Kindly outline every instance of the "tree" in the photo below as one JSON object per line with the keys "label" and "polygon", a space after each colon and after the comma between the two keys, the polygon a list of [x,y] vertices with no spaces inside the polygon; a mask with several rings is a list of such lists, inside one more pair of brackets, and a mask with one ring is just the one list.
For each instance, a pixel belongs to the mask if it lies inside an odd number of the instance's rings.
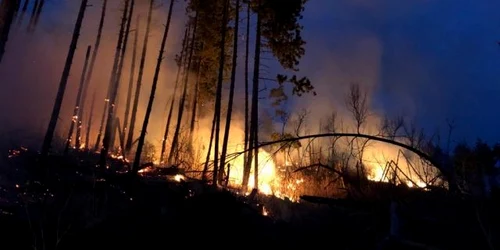
{"label": "tree", "polygon": [[[77,137],[78,141],[78,135],[81,134],[82,125],[82,121],[84,114],[88,91],[89,86],[90,86],[94,68],[98,53],[99,53],[100,44],[102,35],[102,31],[104,24],[107,5],[108,0],[104,0],[102,6],[101,11],[101,15],[97,32],[96,41],[95,39],[94,47],[90,61],[89,69],[85,78],[85,85],[83,93],[82,100],[80,104],[80,116],[78,116]],[[84,147],[88,149],[90,138],[88,138],[90,131],[90,124],[87,128],[87,133],[85,139],[85,143]],[[92,102],[94,102],[94,98]]]}
{"label": "tree", "polygon": [[[117,97],[119,85],[120,81],[117,73],[119,65],[121,51],[128,14],[128,11],[130,0],[125,0],[125,7],[123,11],[119,34],[115,51],[114,60],[110,80],[108,88],[109,92],[107,106],[108,110],[104,136],[102,144],[101,153],[99,163],[102,168],[106,165],[106,158],[108,154],[111,141],[111,137],[114,130],[113,124],[114,122],[115,102]],[[106,109],[104,111],[106,114]]]}
{"label": "tree", "polygon": [[180,55],[176,58],[177,68],[178,66],[175,82],[174,90],[170,98],[169,110],[165,128],[164,137],[163,135],[160,157],[160,164],[163,164],[165,155],[166,148],[166,144],[168,136],[170,129],[175,101],[177,93],[178,86],[182,69],[182,66],[185,60],[185,52],[187,44],[189,30],[190,29],[186,28],[184,34],[182,47]]}
{"label": "tree", "polygon": [[[221,172],[218,168],[219,147],[220,137],[219,135],[220,131],[221,107],[222,97],[222,88],[224,72],[225,58],[225,43],[227,28],[226,24],[228,19],[228,12],[229,0],[225,0],[224,7],[223,18],[221,28],[221,40],[219,62],[219,73],[218,77],[216,94],[215,105],[216,127],[215,128],[214,162],[213,185],[216,186],[218,177],[222,180],[222,175],[218,176],[218,171]],[[220,170],[224,168],[222,165]]]}
{"label": "tree", "polygon": [[178,154],[178,144],[183,116],[187,92],[187,88],[189,80],[189,70],[191,66],[194,48],[193,44],[196,38],[196,33],[198,25],[197,18],[195,18],[193,25],[194,27],[191,36],[191,45],[189,51],[188,57],[186,63],[184,74],[184,80],[181,98],[179,101],[177,117],[177,122],[173,137],[172,143],[167,161],[167,165],[171,165]]}
{"label": "tree", "polygon": [[149,118],[151,113],[154,99],[158,80],[159,75],[164,52],[169,30],[173,8],[174,0],[171,0],[168,12],[167,21],[162,39],[161,45],[153,79],[153,81],[149,100],[142,128],[140,137],[139,138],[138,145],[134,162],[133,167],[131,172],[135,174],[139,169],[140,159],[143,145],[144,145]]}
{"label": "tree", "polygon": [[238,47],[238,40],[239,22],[240,0],[236,0],[235,10],[235,20],[233,42],[232,69],[231,72],[231,80],[229,94],[229,98],[227,106],[228,107],[227,111],[222,150],[220,165],[221,170],[218,178],[220,183],[222,182],[223,176],[223,171],[225,167],[225,163],[227,151],[230,129],[231,121],[233,105],[234,93],[236,78],[237,59]]}
{"label": "tree", "polygon": [[[193,92],[198,88],[197,109],[197,114],[198,118],[203,118],[211,114],[210,111],[214,104],[219,71],[219,59],[221,40],[221,25],[229,26],[230,18],[223,24],[223,16],[225,0],[213,0],[209,1],[203,0],[190,0],[188,3],[187,13],[190,17],[191,23],[196,18],[201,25],[197,27],[195,36],[196,40],[192,43],[195,47],[193,51],[193,56],[199,64],[192,62],[190,70],[195,72],[199,72],[196,82],[197,88],[192,88]],[[228,27],[225,48],[225,56],[229,57],[231,52],[232,42],[232,33],[230,27]],[[231,60],[225,60],[224,71],[224,76],[228,75],[231,69]],[[233,11],[230,5],[229,12]]]}
{"label": "tree", "polygon": [[139,101],[142,84],[142,81],[147,53],[147,50],[150,33],[150,28],[151,24],[154,0],[150,0],[145,35],[143,45],[141,58],[140,62],[137,82],[135,94],[134,101],[132,108],[130,126],[128,130],[127,143],[126,141],[125,151],[128,152],[132,148],[134,131]]}
{"label": "tree", "polygon": [[0,64],[2,61],[2,59],[5,52],[5,49],[12,24],[17,10],[20,4],[20,0],[9,0],[0,2]]}
{"label": "tree", "polygon": [[[90,56],[91,46],[89,45],[86,52],[84,64],[82,72],[80,79],[80,82],[77,94],[76,101],[73,114],[70,125],[69,132],[66,142],[66,145],[64,150],[64,154],[67,155],[71,144],[75,125],[77,125],[78,119],[81,113],[79,104],[81,103],[81,98],[84,87],[85,81],[85,76],[87,71],[89,58]],[[79,150],[79,143],[80,139],[78,137],[81,135],[77,135],[77,142],[75,146],[77,150],[78,148]]]}
{"label": "tree", "polygon": [[[278,61],[284,69],[296,71],[301,57],[306,53],[304,48],[305,42],[301,36],[301,31],[303,27],[299,24],[305,4],[308,0],[255,0],[251,2],[253,11],[257,14],[256,35],[256,39],[254,57],[254,65],[252,99],[252,104],[249,141],[249,147],[254,148],[255,152],[249,151],[249,156],[245,165],[242,185],[244,190],[247,188],[252,159],[253,158],[255,166],[254,175],[254,182],[257,189],[258,181],[258,150],[256,146],[258,143],[258,101],[260,73],[260,55],[262,47],[270,50],[272,54]],[[299,79],[295,76],[289,79],[282,75],[278,75],[278,81],[281,85],[286,82],[291,82],[294,86],[294,94],[300,95],[304,92],[309,92],[312,88],[310,81],[306,78]]]}
{"label": "tree", "polygon": [[73,34],[65,64],[61,78],[53,109],[45,137],[43,143],[42,147],[41,152],[42,157],[44,158],[48,155],[52,142],[53,137],[57,123],[66,87],[74,56],[78,42],[80,31],[84,17],[87,6],[88,0],[82,0],[79,11]]}
{"label": "tree", "polygon": [[134,38],[134,45],[132,55],[131,64],[131,68],[130,72],[128,89],[127,96],[125,111],[124,118],[124,122],[123,129],[121,137],[125,138],[128,127],[128,124],[130,112],[130,108],[132,97],[133,85],[135,77],[135,69],[136,65],[137,49],[138,37],[139,29],[140,17],[138,14],[136,22],[136,26]]}
{"label": "tree", "polygon": [[[123,44],[121,50],[121,55],[117,70],[115,79],[116,83],[116,90],[118,90],[121,82],[123,69],[125,60],[127,53],[126,53],[130,31],[130,30],[135,3],[135,0],[131,0],[128,14],[126,27],[124,33],[124,37]],[[115,140],[116,130],[115,128],[118,124],[115,123],[116,119],[116,115],[113,109],[113,114],[115,118],[113,119],[111,136],[108,148],[113,148]],[[122,152],[125,145],[120,145],[120,150],[121,148]],[[117,106],[118,101],[116,100],[113,107]],[[120,141],[123,141],[123,138],[120,137]],[[119,132],[119,136],[123,135]]]}

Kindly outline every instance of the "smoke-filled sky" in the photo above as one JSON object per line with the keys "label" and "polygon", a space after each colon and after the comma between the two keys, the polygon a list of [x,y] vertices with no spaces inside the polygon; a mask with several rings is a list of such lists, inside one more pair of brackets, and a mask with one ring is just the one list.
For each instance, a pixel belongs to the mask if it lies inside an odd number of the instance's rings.
{"label": "smoke-filled sky", "polygon": [[[304,29],[303,36],[307,40],[306,55],[303,59],[300,74],[309,76],[316,88],[317,96],[307,95],[293,100],[293,108],[308,107],[316,118],[329,115],[333,109],[343,110],[345,92],[350,82],[358,82],[370,91],[373,108],[378,115],[405,115],[423,125],[431,134],[438,126],[445,135],[446,119],[454,119],[456,126],[454,139],[472,141],[479,137],[491,142],[500,141],[497,129],[500,125],[500,118],[496,111],[496,98],[500,93],[500,47],[497,43],[500,38],[500,2],[495,0],[472,1],[468,0],[309,0],[303,20]],[[15,21],[11,29],[5,55],[0,67],[0,133],[44,134],[59,82],[78,9],[79,1],[57,0],[46,0],[40,22],[32,34],[26,31],[30,16],[29,10],[21,22]],[[149,134],[160,134],[163,129],[168,94],[171,90],[175,73],[171,57],[179,51],[184,27],[184,7],[177,4],[167,45],[167,54],[149,130]],[[92,5],[86,15],[67,90],[58,126],[60,133],[64,133],[69,124],[86,47],[94,43],[100,12],[101,0],[89,0]],[[120,0],[110,0],[101,48],[89,97],[98,89],[97,100],[103,100],[110,74],[120,17]],[[160,1],[165,4],[156,8],[153,23],[141,101],[142,107],[146,105],[166,14],[167,1]],[[138,0],[136,10],[142,17],[146,16],[148,0]],[[97,101],[94,120],[99,120],[103,103]],[[139,35],[139,52],[142,47],[144,18]],[[124,73],[128,79],[130,54],[129,52]],[[142,121],[143,113],[142,109],[138,121]],[[121,94],[120,101],[124,102],[125,95]],[[98,126],[98,121],[94,121],[93,126]]]}

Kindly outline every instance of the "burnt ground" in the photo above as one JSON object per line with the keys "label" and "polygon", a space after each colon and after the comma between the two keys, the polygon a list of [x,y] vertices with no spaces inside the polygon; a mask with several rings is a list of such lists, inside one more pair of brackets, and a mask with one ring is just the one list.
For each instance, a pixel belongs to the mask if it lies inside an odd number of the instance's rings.
{"label": "burnt ground", "polygon": [[[0,196],[0,241],[3,249],[162,249],[170,247],[212,247],[225,248],[270,247],[293,248],[333,247],[337,249],[458,249],[468,245],[474,249],[493,249],[496,245],[498,218],[494,201],[480,201],[430,192],[420,192],[397,196],[398,214],[400,238],[387,241],[390,225],[389,203],[387,199],[371,199],[364,200],[344,199],[340,200],[328,199],[320,201],[328,205],[319,205],[308,202],[294,203],[271,197],[257,197],[253,200],[243,197],[237,197],[228,191],[216,190],[197,181],[177,182],[146,178],[131,179],[110,170],[96,170],[94,156],[82,155],[70,158],[54,157],[50,158],[51,173],[42,185],[37,174],[39,166],[34,155],[25,154],[7,159],[6,169],[2,173]],[[270,213],[266,216],[262,216],[262,205]]]}

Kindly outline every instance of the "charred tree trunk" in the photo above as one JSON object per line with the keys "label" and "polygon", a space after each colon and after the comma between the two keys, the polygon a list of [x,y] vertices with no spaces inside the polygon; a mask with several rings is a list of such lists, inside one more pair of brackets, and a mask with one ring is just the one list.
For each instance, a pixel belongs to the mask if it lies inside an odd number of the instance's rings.
{"label": "charred tree trunk", "polygon": [[242,186],[245,191],[248,187],[248,179],[249,181],[252,159],[254,162],[254,188],[258,188],[258,148],[256,147],[258,144],[258,97],[259,89],[260,61],[261,39],[261,27],[260,6],[257,15],[256,40],[255,49],[254,70],[252,92],[252,103],[251,116],[250,127],[249,148],[254,149],[248,152],[248,159],[245,166]]}
{"label": "charred tree trunk", "polygon": [[[126,53],[130,31],[133,13],[134,12],[135,0],[130,0],[130,6],[128,15],[127,20],[126,28],[125,28],[123,44],[121,50],[121,55],[119,64],[116,77],[115,80],[116,90],[117,94],[121,85],[122,75],[125,60],[126,56]],[[114,147],[115,137],[116,133],[114,131],[111,136],[110,141],[109,148],[113,148]],[[116,114],[116,110],[114,110],[118,105],[118,101],[119,97],[118,96],[114,104],[113,115],[115,118]],[[113,123],[117,120],[116,119],[112,119]],[[117,135],[121,136],[121,132]],[[113,124],[114,127],[118,124]],[[123,148],[120,149],[123,151]]]}
{"label": "charred tree trunk", "polygon": [[193,100],[190,123],[189,138],[190,147],[192,150],[193,144],[193,139],[195,127],[197,113],[199,94],[199,84],[201,76],[201,60],[198,61],[198,62],[196,82],[195,81]]}
{"label": "charred tree trunk", "polygon": [[[214,166],[213,185],[215,186],[217,185],[219,165],[218,163],[219,151],[220,125],[221,111],[222,93],[223,75],[225,60],[225,44],[227,29],[227,25],[229,2],[228,0],[224,1],[224,9],[222,22],[221,27],[221,46],[219,62],[219,69],[217,86],[216,95],[215,105],[216,119],[215,134],[214,157]],[[221,166],[221,170],[224,168]]]}
{"label": "charred tree trunk", "polygon": [[[233,106],[234,93],[236,76],[238,45],[239,18],[240,0],[236,0],[235,24],[234,28],[233,47],[232,61],[231,80],[229,94],[228,106],[227,110],[225,127],[224,134],[222,150],[220,165],[221,170],[223,170],[225,165],[228,144]],[[220,171],[219,176],[219,182],[222,183],[224,178],[222,171]]]}
{"label": "charred tree trunk", "polygon": [[102,148],[99,163],[102,168],[106,165],[106,158],[108,154],[111,138],[113,132],[113,128],[115,107],[115,102],[117,97],[119,84],[118,75],[117,73],[119,64],[121,51],[125,28],[127,20],[128,14],[128,9],[130,0],[125,0],[125,8],[123,12],[119,36],[116,48],[114,57],[114,61],[109,86],[110,92],[108,106],[108,110]]}
{"label": "charred tree trunk", "polygon": [[[131,63],[131,68],[130,72],[128,89],[127,96],[126,105],[125,109],[123,130],[121,136],[123,138],[125,138],[127,129],[128,129],[128,124],[130,112],[130,108],[132,97],[134,78],[135,80],[135,70],[136,66],[137,50],[138,36],[140,20],[140,16],[137,16],[135,33],[134,38],[134,44]],[[124,147],[123,150],[125,150]]]}
{"label": "charred tree trunk", "polygon": [[214,112],[213,120],[212,123],[210,139],[207,154],[206,159],[202,173],[202,180],[205,181],[206,181],[207,177],[206,175],[208,171],[208,167],[210,159],[211,151],[214,138],[215,131],[216,115],[218,115]]}
{"label": "charred tree trunk", "polygon": [[[258,145],[258,137],[259,125],[258,114],[259,110],[258,103],[259,95],[258,97],[259,91],[260,67],[261,38],[261,17],[260,12],[257,15],[257,24],[255,52],[254,65],[253,85],[252,90],[252,114],[253,128],[252,130],[254,135],[253,142],[254,146]],[[256,148],[254,154],[254,188],[258,190],[259,160],[259,150],[260,149]]]}
{"label": "charred tree trunk", "polygon": [[142,83],[142,79],[144,71],[145,62],[147,54],[147,48],[149,39],[151,22],[154,2],[154,0],[150,0],[150,3],[148,13],[146,30],[143,45],[142,53],[139,68],[138,76],[135,94],[134,101],[132,108],[130,126],[128,133],[125,149],[127,152],[131,149],[133,142],[133,137],[134,133],[135,125],[140,94]]}
{"label": "charred tree trunk", "polygon": [[179,81],[182,69],[182,66],[185,58],[184,57],[184,53],[187,48],[187,41],[188,37],[187,36],[189,32],[186,28],[184,35],[182,48],[180,56],[178,60],[178,68],[175,81],[174,91],[171,97],[170,105],[164,135],[162,141],[162,145],[160,157],[160,164],[162,164],[164,160],[164,157],[166,149],[166,143],[168,135],[170,128],[173,112],[173,109],[175,102],[178,86]]}
{"label": "charred tree trunk", "polygon": [[140,160],[143,146],[145,142],[145,140],[148,124],[152,109],[159,75],[164,53],[170,25],[174,2],[174,0],[170,0],[170,4],[167,19],[167,21],[163,35],[161,45],[153,79],[150,96],[141,132],[139,139],[135,157],[132,170],[131,172],[135,174],[139,169]]}
{"label": "charred tree trunk", "polygon": [[0,3],[0,63],[2,62],[3,54],[4,56],[6,46],[8,39],[11,27],[14,20],[15,14],[18,8],[19,2],[15,0],[5,0]]}
{"label": "charred tree trunk", "polygon": [[21,15],[17,21],[17,27],[21,24],[23,20],[28,7],[28,5],[30,1],[31,0],[25,0],[22,7],[21,11]]}
{"label": "charred tree trunk", "polygon": [[[77,94],[76,101],[72,118],[69,130],[69,133],[66,141],[66,145],[64,151],[64,155],[67,155],[71,144],[75,125],[77,125],[78,119],[79,114],[80,116],[80,108],[79,103],[81,102],[81,98],[84,87],[85,80],[85,76],[87,71],[89,58],[90,56],[91,46],[89,45],[86,52],[84,64],[80,80],[80,82]],[[76,137],[76,146],[75,144],[76,149],[79,149],[79,144],[80,140],[79,138],[80,134],[77,134]]]}
{"label": "charred tree trunk", "polygon": [[[95,104],[96,92],[95,90],[92,99],[92,101],[89,115],[88,120],[86,133],[85,140],[85,145],[90,145],[89,144],[90,140],[90,135],[92,124],[94,110]],[[86,146],[85,149],[89,148],[90,147]]]}
{"label": "charred tree trunk", "polygon": [[32,8],[32,10],[30,18],[28,25],[26,29],[27,29],[27,32],[31,32],[31,26],[33,25],[37,10],[38,10],[38,7],[40,3],[40,0],[35,0],[35,2]]}
{"label": "charred tree trunk", "polygon": [[[85,85],[81,103],[80,104],[80,115],[78,119],[79,126],[77,128],[77,134],[81,134],[82,125],[82,121],[85,111],[85,107],[87,100],[88,89],[90,85],[97,56],[99,51],[102,34],[102,29],[103,29],[108,0],[104,0],[102,6],[101,15],[94,47],[90,61],[89,69],[85,78]],[[85,139],[85,148],[89,148],[89,138],[88,138],[90,127],[87,127],[87,135]],[[94,97],[95,99],[95,92]]]}
{"label": "charred tree trunk", "polygon": [[37,10],[34,18],[33,23],[32,22],[30,29],[32,33],[36,28],[44,6],[45,0],[40,0],[40,3]]}
{"label": "charred tree trunk", "polygon": [[197,21],[197,15],[195,18],[194,26],[191,38],[191,44],[189,53],[187,63],[185,70],[184,82],[182,94],[179,104],[178,114],[176,127],[170,150],[169,155],[167,162],[167,165],[171,165],[175,156],[178,152],[178,143],[180,131],[180,127],[181,127],[184,109],[185,101],[187,93],[187,87],[189,80],[189,70],[191,66],[191,62],[194,50],[194,42],[196,38],[196,33],[198,24]]}
{"label": "charred tree trunk", "polygon": [[[244,108],[245,108],[244,112],[245,116],[244,125],[244,149],[247,150],[249,145],[249,54],[250,42],[249,44],[250,36],[250,20],[251,8],[250,1],[247,5],[246,29],[245,52],[245,60],[244,77],[245,99],[244,98],[245,103]],[[248,153],[244,153],[244,162],[246,163],[248,160]]]}
{"label": "charred tree trunk", "polygon": [[77,45],[80,32],[88,1],[89,0],[82,0],[81,3],[80,8],[74,30],[65,65],[61,78],[57,95],[56,96],[54,105],[50,120],[44,140],[42,147],[41,153],[42,157],[46,157],[48,155],[57,123],[66,87],[73,59]]}

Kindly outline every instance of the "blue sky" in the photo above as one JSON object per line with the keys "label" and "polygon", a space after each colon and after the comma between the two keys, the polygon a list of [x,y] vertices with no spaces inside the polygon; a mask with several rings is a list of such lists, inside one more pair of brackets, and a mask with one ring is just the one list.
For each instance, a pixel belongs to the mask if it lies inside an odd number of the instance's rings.
{"label": "blue sky", "polygon": [[[382,113],[390,115],[403,114],[417,121],[430,132],[440,126],[442,134],[446,126],[446,119],[454,120],[456,126],[454,139],[472,141],[479,137],[490,142],[500,141],[500,135],[497,131],[500,126],[500,118],[497,98],[500,93],[500,47],[497,43],[500,39],[500,2],[491,0],[474,1],[470,0],[409,0],[405,1],[389,0],[311,0],[308,4],[303,23],[305,27],[304,35],[308,42],[307,53],[315,55],[304,57],[306,72],[311,70],[313,62],[317,62],[317,56],[324,55],[320,62],[339,65],[339,74],[331,77],[328,84],[323,79],[316,81],[316,85],[329,84],[346,85],[350,81],[357,81],[373,89],[373,107]],[[330,60],[325,59],[330,51],[332,56]],[[373,73],[367,74],[367,66]],[[327,95],[322,90],[320,95]]]}

